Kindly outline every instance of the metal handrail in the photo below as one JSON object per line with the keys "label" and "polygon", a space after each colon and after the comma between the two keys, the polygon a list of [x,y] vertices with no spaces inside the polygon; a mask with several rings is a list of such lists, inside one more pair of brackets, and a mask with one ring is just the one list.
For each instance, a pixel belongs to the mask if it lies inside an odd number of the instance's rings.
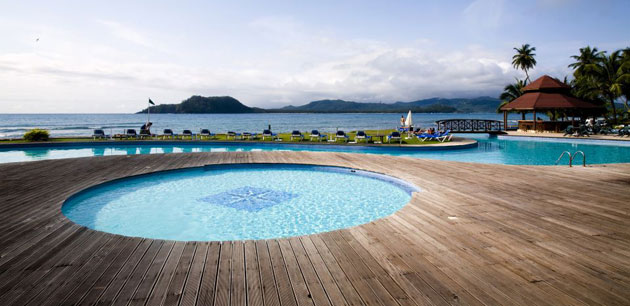
{"label": "metal handrail", "polygon": [[569,157],[569,165],[571,168],[572,164],[572,156],[570,152],[568,151],[564,151],[559,157],[555,163],[556,166],[565,154],[566,153]]}
{"label": "metal handrail", "polygon": [[579,152],[583,157],[583,167],[587,166],[586,165],[586,160],[585,153],[582,151],[576,151],[571,158],[570,165],[571,166],[573,160],[578,154]]}

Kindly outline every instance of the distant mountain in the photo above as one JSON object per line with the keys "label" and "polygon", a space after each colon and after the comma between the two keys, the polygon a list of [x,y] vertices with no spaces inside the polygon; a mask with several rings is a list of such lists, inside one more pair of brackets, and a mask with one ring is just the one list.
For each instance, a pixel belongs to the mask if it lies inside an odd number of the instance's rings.
{"label": "distant mountain", "polygon": [[288,106],[277,109],[267,109],[266,112],[299,112],[338,113],[369,112],[404,112],[411,110],[414,112],[438,112],[449,113],[456,112],[460,113],[491,112],[495,112],[501,100],[491,97],[480,97],[471,99],[463,98],[452,99],[434,98],[426,99],[409,102],[381,103],[368,103],[338,100],[324,100],[314,101],[302,106]]}
{"label": "distant mountain", "polygon": [[[151,113],[260,113],[265,112],[263,109],[248,107],[236,99],[228,96],[218,97],[213,97],[193,96],[177,104],[162,104],[151,107]],[[145,109],[137,113],[147,113],[147,109]]]}
{"label": "distant mountain", "polygon": [[[151,113],[266,113],[349,113],[372,112],[395,113],[411,111],[418,113],[470,113],[495,112],[501,100],[490,97],[466,98],[447,99],[437,98],[426,99],[409,102],[381,103],[370,103],[339,100],[323,100],[315,101],[299,106],[290,106],[274,109],[265,109],[248,107],[230,96],[218,97],[211,97],[193,96],[177,104],[162,104],[151,107]],[[147,113],[146,108],[138,113]]]}

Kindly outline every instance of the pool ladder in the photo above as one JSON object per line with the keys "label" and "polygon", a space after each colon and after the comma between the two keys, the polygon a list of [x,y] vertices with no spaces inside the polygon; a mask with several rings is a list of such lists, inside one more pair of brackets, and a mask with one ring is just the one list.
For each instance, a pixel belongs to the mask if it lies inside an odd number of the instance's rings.
{"label": "pool ladder", "polygon": [[577,151],[573,153],[573,155],[568,151],[564,151],[559,157],[555,163],[555,165],[557,165],[565,154],[567,154],[569,158],[569,166],[572,167],[572,163],[574,158],[579,154],[581,154],[583,157],[583,167],[587,166],[586,165],[586,160],[585,153],[582,151]]}

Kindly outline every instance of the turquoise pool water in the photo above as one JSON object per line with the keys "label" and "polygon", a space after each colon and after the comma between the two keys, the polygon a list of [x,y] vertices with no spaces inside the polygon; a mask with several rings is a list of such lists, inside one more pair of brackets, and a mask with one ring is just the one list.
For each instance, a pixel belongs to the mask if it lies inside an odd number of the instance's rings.
{"label": "turquoise pool water", "polygon": [[[483,134],[468,134],[463,136],[477,140],[478,146],[460,149],[437,150],[433,148],[388,147],[373,147],[330,145],[302,145],[286,143],[217,143],[198,142],[194,143],[170,142],[123,143],[77,144],[58,144],[42,147],[26,146],[0,147],[0,163],[79,157],[115,155],[148,154],[190,152],[262,151],[276,151],[280,150],[299,151],[325,151],[376,154],[456,161],[484,163],[523,165],[553,165],[563,151],[574,152],[580,150],[586,153],[587,164],[615,163],[630,162],[630,141],[592,140],[569,138],[546,139],[534,137],[513,137],[505,136],[493,137]],[[569,162],[565,160],[560,163],[565,165]]]}
{"label": "turquoise pool water", "polygon": [[76,223],[97,230],[121,235],[160,239],[188,241],[217,241],[278,238],[318,233],[363,224],[392,214],[409,202],[411,195],[417,188],[403,181],[379,174],[345,168],[301,165],[250,164],[246,165],[220,165],[156,173],[123,179],[96,186],[79,193],[67,200],[62,207],[63,214]]}

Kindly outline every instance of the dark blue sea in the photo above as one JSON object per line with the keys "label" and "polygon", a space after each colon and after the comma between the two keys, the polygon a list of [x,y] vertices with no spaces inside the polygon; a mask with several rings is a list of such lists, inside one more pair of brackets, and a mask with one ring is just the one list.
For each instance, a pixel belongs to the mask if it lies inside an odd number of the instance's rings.
{"label": "dark blue sea", "polygon": [[[340,129],[348,131],[362,129],[389,129],[397,127],[401,116],[406,114],[389,113],[329,114],[285,114],[276,113],[272,114],[152,114],[150,119],[154,124],[151,130],[155,133],[159,133],[167,127],[180,134],[183,129],[189,129],[196,133],[203,128],[209,129],[214,133],[223,133],[227,131],[246,132],[260,132],[270,125],[274,132],[289,132],[293,130],[309,131],[315,129],[328,132]],[[142,124],[147,121],[147,114],[0,114],[0,138],[15,138],[20,137],[28,130],[35,128],[42,128],[50,131],[53,137],[75,136],[91,136],[93,129],[105,129],[108,134],[122,133],[124,129],[131,128],[139,129]],[[429,127],[434,126],[436,120],[451,118],[470,118],[503,120],[502,114],[488,113],[463,114],[459,113],[419,113],[413,115],[414,126]],[[520,115],[510,115],[510,120],[518,120]]]}

